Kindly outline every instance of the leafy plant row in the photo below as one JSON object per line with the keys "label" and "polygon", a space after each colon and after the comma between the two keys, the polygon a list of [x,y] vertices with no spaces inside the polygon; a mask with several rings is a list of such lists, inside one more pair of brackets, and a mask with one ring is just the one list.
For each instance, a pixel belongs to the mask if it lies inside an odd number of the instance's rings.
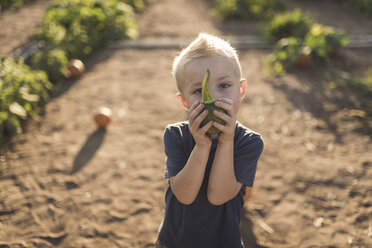
{"label": "leafy plant row", "polygon": [[295,65],[302,67],[308,67],[313,60],[320,62],[328,62],[333,54],[341,47],[345,46],[349,41],[349,39],[345,32],[333,28],[328,26],[324,26],[313,22],[309,15],[299,10],[293,10],[295,11],[278,14],[268,22],[265,31],[265,35],[273,42],[275,42],[273,53],[267,61],[267,65],[277,73],[281,73]]}
{"label": "leafy plant row", "polygon": [[[313,22],[310,15],[299,10],[295,10],[291,12],[280,13],[274,16],[268,23],[264,32],[266,37],[271,41],[276,42],[273,48],[273,52],[266,61],[268,68],[279,74],[291,69],[295,66],[305,68],[309,67],[314,62],[320,64],[328,65],[331,71],[328,75],[329,81],[333,82],[337,82],[337,86],[342,87],[352,87],[372,91],[371,70],[372,68],[367,71],[365,77],[357,76],[353,76],[341,69],[340,66],[335,66],[333,59],[339,49],[347,45],[349,41],[349,37],[343,30],[339,30]],[[343,78],[337,75],[348,75]]]}
{"label": "leafy plant row", "polygon": [[133,7],[121,1],[115,0],[58,0],[49,7],[43,19],[41,26],[41,31],[38,36],[39,43],[41,47],[37,52],[33,54],[27,62],[34,68],[41,68],[47,72],[49,79],[53,82],[57,82],[62,78],[66,76],[66,67],[70,59],[75,58],[83,59],[95,49],[103,45],[110,40],[133,38],[137,37],[137,29],[134,17]]}
{"label": "leafy plant row", "polygon": [[0,3],[0,11],[2,11],[6,9],[18,9],[24,5],[25,3],[30,2],[35,0],[1,0]]}
{"label": "leafy plant row", "polygon": [[28,66],[24,64],[22,60],[14,58],[0,57],[0,146],[3,145],[6,139],[21,132],[21,121],[27,119],[27,117],[36,117],[38,113],[40,102],[45,101],[48,97],[48,92],[52,87],[45,72],[40,70],[33,70]]}
{"label": "leafy plant row", "polygon": [[0,147],[10,137],[22,131],[22,122],[29,117],[36,117],[39,111],[40,102],[46,100],[51,89],[64,78],[68,76],[67,65],[71,59],[83,59],[96,49],[104,45],[111,40],[135,38],[138,34],[134,17],[135,11],[141,10],[148,0],[57,0],[48,7],[41,24],[40,31],[37,35],[40,48],[24,62],[19,58],[12,58],[0,57]]}
{"label": "leafy plant row", "polygon": [[287,6],[281,2],[277,0],[216,0],[216,5],[215,11],[224,18],[246,19],[267,20],[272,18],[276,13],[281,12],[287,10]]}
{"label": "leafy plant row", "polygon": [[271,69],[278,73],[282,73],[296,63],[302,56],[313,57],[319,60],[327,60],[330,54],[339,48],[346,45],[348,41],[347,35],[342,31],[336,30],[331,27],[327,27],[314,23],[309,15],[299,10],[289,11],[287,6],[278,0],[217,0],[216,11],[225,18],[254,19],[260,19],[265,21],[264,37],[269,41],[274,44],[274,51],[267,63]]}
{"label": "leafy plant row", "polygon": [[[286,5],[278,0],[216,0],[217,5],[216,10],[218,14],[225,18],[252,19],[261,19],[267,20],[273,17],[276,13],[285,11],[288,9]],[[337,0],[337,2],[350,6],[352,6],[358,10],[369,15],[372,15],[372,0]]]}
{"label": "leafy plant row", "polygon": [[[348,43],[349,39],[347,35],[344,31],[336,29],[316,23],[311,19],[310,15],[299,10],[288,11],[288,7],[278,0],[216,0],[217,5],[215,9],[217,14],[225,18],[252,19],[261,20],[265,21],[264,36],[267,40],[273,44],[273,52],[265,62],[270,71],[280,74],[294,67],[306,67],[310,66],[312,62],[331,64],[333,56],[339,48],[343,47]],[[372,91],[371,68],[365,78],[348,76],[343,78],[337,77],[334,81],[340,82],[338,85],[343,87],[350,86],[370,90]],[[338,0],[361,6],[366,10],[372,7],[372,0]],[[340,74],[345,75],[350,75],[338,68],[336,73],[332,73],[332,75]]]}

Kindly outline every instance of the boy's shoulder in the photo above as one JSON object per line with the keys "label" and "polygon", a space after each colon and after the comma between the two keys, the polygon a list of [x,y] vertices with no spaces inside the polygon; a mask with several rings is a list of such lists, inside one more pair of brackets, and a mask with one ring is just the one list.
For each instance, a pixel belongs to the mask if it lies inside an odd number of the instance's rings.
{"label": "boy's shoulder", "polygon": [[185,128],[188,128],[189,122],[187,121],[182,121],[178,122],[169,124],[166,126],[166,130],[169,129]]}
{"label": "boy's shoulder", "polygon": [[262,139],[261,135],[257,132],[256,132],[237,121],[236,132],[235,136],[241,136],[247,138],[260,138]]}
{"label": "boy's shoulder", "polygon": [[164,136],[182,137],[184,138],[192,134],[190,133],[189,128],[189,122],[187,121],[180,121],[182,122],[171,123],[173,124],[168,124],[165,128],[164,132]]}
{"label": "boy's shoulder", "polygon": [[174,123],[167,125],[164,131],[164,142],[166,147],[173,146],[180,146],[184,148],[182,149],[190,150],[194,146],[195,142],[191,133],[189,129],[189,122],[187,121],[182,121],[180,122]]}
{"label": "boy's shoulder", "polygon": [[237,123],[235,134],[235,142],[238,146],[242,144],[243,143],[251,143],[249,144],[256,143],[254,144],[263,147],[263,140],[261,135],[260,134],[245,126],[242,123],[238,122]]}
{"label": "boy's shoulder", "polygon": [[168,124],[165,128],[164,132],[178,133],[181,134],[189,130],[189,122],[187,121],[180,121],[182,122],[171,123],[173,124]]}

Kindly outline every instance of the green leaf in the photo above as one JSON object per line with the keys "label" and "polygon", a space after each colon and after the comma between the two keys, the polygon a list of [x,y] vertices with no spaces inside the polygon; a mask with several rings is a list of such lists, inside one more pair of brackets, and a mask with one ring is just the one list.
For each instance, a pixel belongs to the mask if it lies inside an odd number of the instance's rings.
{"label": "green leaf", "polygon": [[25,118],[27,117],[27,113],[25,109],[18,103],[17,102],[13,102],[9,107],[9,111],[14,114],[21,117],[21,118]]}
{"label": "green leaf", "polygon": [[4,128],[6,132],[9,137],[19,134],[22,132],[21,124],[19,120],[19,119],[14,116],[9,116],[8,120],[5,123]]}

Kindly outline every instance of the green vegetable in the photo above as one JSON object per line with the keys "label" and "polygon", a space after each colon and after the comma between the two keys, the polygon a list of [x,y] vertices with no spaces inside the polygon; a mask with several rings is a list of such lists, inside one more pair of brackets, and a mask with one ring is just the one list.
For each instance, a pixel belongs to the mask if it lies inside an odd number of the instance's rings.
{"label": "green vegetable", "polygon": [[[214,115],[213,114],[214,109],[223,113],[227,113],[226,112],[225,110],[214,105],[214,104],[216,100],[215,100],[210,92],[208,84],[209,84],[210,71],[208,69],[207,71],[202,84],[202,99],[201,103],[205,105],[204,109],[208,110],[208,114],[202,122],[201,127],[208,123],[211,120],[219,123],[223,125],[227,124],[221,119]],[[220,130],[213,126],[207,131],[207,135],[212,136],[216,135],[221,132],[220,131]]]}

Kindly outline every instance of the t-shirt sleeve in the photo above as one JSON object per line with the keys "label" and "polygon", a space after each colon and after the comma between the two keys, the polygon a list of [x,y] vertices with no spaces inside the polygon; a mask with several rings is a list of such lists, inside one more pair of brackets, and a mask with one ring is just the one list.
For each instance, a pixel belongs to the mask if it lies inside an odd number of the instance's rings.
{"label": "t-shirt sleeve", "polygon": [[181,135],[176,132],[180,130],[168,127],[165,131],[164,134],[164,148],[166,156],[166,167],[165,171],[164,178],[169,178],[174,176],[178,174],[183,168],[187,161],[187,159],[185,151],[183,148],[183,144],[182,142]]}
{"label": "t-shirt sleeve", "polygon": [[234,162],[235,170],[235,174],[237,181],[243,184],[243,185],[252,187],[254,182],[258,160],[262,152],[264,144],[262,139],[260,135],[256,134],[251,134],[253,135],[248,135],[244,136],[236,149]]}

